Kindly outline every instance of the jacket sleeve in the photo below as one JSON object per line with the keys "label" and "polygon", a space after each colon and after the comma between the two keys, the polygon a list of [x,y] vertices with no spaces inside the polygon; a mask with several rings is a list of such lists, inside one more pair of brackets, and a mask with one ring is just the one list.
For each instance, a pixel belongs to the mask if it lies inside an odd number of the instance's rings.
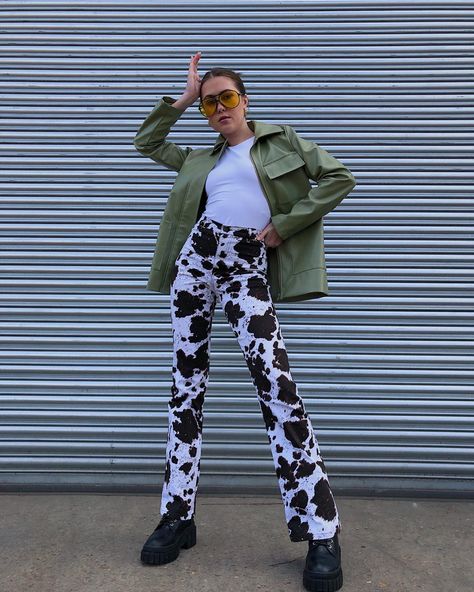
{"label": "jacket sleeve", "polygon": [[171,105],[177,100],[168,96],[163,96],[159,102],[153,109],[143,122],[137,132],[134,138],[134,147],[142,154],[161,164],[167,168],[179,172],[189,153],[194,149],[190,147],[182,148],[171,142],[165,139],[174,123],[180,118],[184,111]]}
{"label": "jacket sleeve", "polygon": [[316,221],[335,208],[350,192],[356,184],[354,176],[342,163],[315,143],[299,136],[291,126],[285,126],[288,137],[294,149],[305,160],[305,170],[309,178],[317,182],[317,186],[312,188],[305,197],[296,202],[287,214],[277,214],[270,218],[276,230],[283,240],[288,238]]}

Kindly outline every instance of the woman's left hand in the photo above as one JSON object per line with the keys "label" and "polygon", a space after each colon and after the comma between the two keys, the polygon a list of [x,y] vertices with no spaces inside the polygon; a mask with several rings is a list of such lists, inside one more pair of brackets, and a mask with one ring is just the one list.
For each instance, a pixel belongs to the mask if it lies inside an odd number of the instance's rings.
{"label": "woman's left hand", "polygon": [[260,240],[263,239],[267,247],[276,247],[280,245],[283,241],[283,240],[277,232],[275,228],[271,222],[264,228],[264,229],[260,231],[256,238]]}

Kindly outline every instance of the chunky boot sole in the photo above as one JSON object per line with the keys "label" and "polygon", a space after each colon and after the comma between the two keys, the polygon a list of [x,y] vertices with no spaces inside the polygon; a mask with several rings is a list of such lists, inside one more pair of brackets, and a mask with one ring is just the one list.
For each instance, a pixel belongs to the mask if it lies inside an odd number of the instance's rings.
{"label": "chunky boot sole", "polygon": [[158,549],[147,548],[145,544],[141,552],[141,561],[146,564],[157,565],[165,564],[176,560],[179,555],[181,548],[189,549],[196,544],[196,525],[193,524],[183,531],[173,544]]}
{"label": "chunky boot sole", "polygon": [[[343,576],[342,569],[340,566],[337,571],[323,575],[317,575],[313,572],[304,569],[303,574],[303,584],[306,590],[313,592],[335,592],[341,588],[343,584]],[[339,549],[339,560],[341,557],[341,552]]]}

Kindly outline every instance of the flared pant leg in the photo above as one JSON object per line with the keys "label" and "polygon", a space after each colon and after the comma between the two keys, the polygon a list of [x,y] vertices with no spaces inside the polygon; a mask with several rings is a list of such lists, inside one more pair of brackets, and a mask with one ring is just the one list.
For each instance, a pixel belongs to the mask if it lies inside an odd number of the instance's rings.
{"label": "flared pant leg", "polygon": [[216,301],[216,295],[212,281],[211,269],[206,263],[196,243],[202,239],[195,225],[175,262],[170,292],[170,303],[173,337],[173,359],[171,395],[168,404],[168,428],[165,471],[162,491],[160,513],[189,520],[195,513],[196,495],[199,480],[203,423],[203,405],[208,382],[211,330]]}
{"label": "flared pant leg", "polygon": [[266,428],[281,493],[290,539],[295,542],[312,539],[327,538],[340,531],[340,522],[335,502],[329,484],[328,476],[311,422],[291,373],[286,349],[266,278],[262,276],[241,281],[237,289],[238,278],[234,278],[231,282],[222,284],[222,307],[237,338],[255,387]]}

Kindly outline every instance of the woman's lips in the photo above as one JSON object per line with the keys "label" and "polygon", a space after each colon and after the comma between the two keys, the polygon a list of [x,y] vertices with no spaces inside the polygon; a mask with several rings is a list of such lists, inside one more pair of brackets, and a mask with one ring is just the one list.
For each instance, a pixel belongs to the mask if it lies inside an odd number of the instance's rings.
{"label": "woman's lips", "polygon": [[219,122],[231,121],[230,120],[231,118],[230,117],[226,117],[219,120]]}

